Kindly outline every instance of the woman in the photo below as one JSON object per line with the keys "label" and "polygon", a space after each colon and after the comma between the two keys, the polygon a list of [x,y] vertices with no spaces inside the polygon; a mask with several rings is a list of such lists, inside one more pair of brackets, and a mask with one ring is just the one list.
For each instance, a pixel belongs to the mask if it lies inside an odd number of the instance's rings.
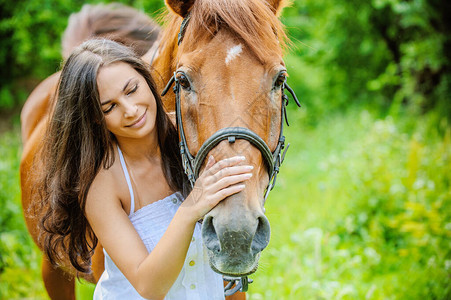
{"label": "woman", "polygon": [[[67,59],[73,50],[83,42],[88,39],[97,38],[105,38],[119,42],[132,48],[139,56],[143,56],[155,43],[160,32],[160,26],[144,13],[134,8],[118,3],[112,3],[108,4],[84,4],[80,11],[70,15],[67,26],[63,34],[61,44],[63,59]],[[40,83],[32,92],[24,104],[21,113],[21,131],[23,146],[29,140],[34,131],[42,121],[51,108],[53,97],[60,74],[59,72],[53,74]]]}
{"label": "woman", "polygon": [[224,299],[222,277],[210,270],[201,242],[199,219],[224,198],[243,190],[245,181],[252,176],[252,166],[243,165],[244,157],[235,157],[216,162],[210,157],[192,192],[183,200],[188,191],[178,152],[176,131],[165,113],[146,65],[130,49],[108,40],[90,40],[78,47],[67,60],[62,70],[56,103],[42,151],[44,161],[41,194],[45,211],[42,222],[45,233],[42,237],[43,246],[50,260],[55,264],[62,258],[61,253],[67,253],[73,266],[81,272],[87,272],[92,251],[98,240],[105,249],[105,271],[99,281],[94,294],[95,299],[206,299]]}

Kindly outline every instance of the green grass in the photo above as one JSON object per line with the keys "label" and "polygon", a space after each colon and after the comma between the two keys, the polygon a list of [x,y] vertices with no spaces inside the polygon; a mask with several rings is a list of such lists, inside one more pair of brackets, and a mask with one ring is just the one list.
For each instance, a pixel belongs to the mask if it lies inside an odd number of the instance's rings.
{"label": "green grass", "polygon": [[[434,124],[433,115],[413,120],[402,115],[397,122],[390,117],[379,120],[366,111],[351,113],[329,117],[314,128],[291,126],[287,133],[288,140],[292,142],[291,149],[282,168],[278,183],[266,205],[272,231],[271,242],[262,255],[260,269],[251,277],[255,280],[249,291],[250,299],[451,299],[451,251],[451,192],[451,132],[446,124],[437,129],[427,124]],[[297,114],[291,112],[290,119],[295,119]],[[293,120],[294,124],[300,124],[302,120]]]}
{"label": "green grass", "polygon": [[40,263],[38,252],[26,230],[20,204],[19,165],[21,149],[20,140],[20,131],[17,125],[14,129],[0,136],[0,298],[5,299],[14,299],[26,297],[33,299],[38,299],[45,296],[43,285],[38,279],[40,275],[39,267]]}
{"label": "green grass", "polygon": [[[274,189],[271,193],[266,206],[271,226],[271,240],[268,248],[263,251],[258,271],[250,277],[255,281],[249,287],[248,299],[451,299],[451,249],[451,128],[446,122],[435,120],[432,114],[416,118],[405,116],[380,118],[366,111],[354,111],[324,118],[314,127],[306,126],[304,111],[289,111],[290,125],[286,132],[287,138],[291,145]],[[20,207],[18,168],[20,156],[19,128],[0,136],[0,299],[47,299],[40,277],[39,253],[26,232]],[[93,285],[77,284],[78,299],[91,299]]]}

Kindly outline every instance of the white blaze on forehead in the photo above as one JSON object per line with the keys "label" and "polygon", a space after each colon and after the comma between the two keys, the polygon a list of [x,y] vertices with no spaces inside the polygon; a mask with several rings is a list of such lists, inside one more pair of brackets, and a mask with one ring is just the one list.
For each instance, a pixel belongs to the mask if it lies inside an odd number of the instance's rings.
{"label": "white blaze on forehead", "polygon": [[225,60],[226,65],[227,65],[242,52],[242,45],[241,44],[234,46],[227,50],[227,56]]}

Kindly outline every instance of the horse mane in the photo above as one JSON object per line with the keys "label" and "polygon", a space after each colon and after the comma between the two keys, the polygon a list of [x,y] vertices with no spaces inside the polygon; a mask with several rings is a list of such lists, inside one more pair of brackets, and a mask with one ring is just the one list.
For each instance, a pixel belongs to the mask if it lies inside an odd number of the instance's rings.
{"label": "horse mane", "polygon": [[[230,31],[245,44],[263,65],[267,56],[272,53],[279,53],[281,49],[286,48],[287,42],[287,37],[283,26],[275,12],[266,1],[256,0],[196,0],[191,9],[190,14],[190,19],[184,35],[183,41],[180,47],[187,49],[195,49],[199,44],[212,38],[221,29],[225,29]],[[156,68],[160,73],[161,79],[166,82],[172,75],[168,67],[175,68],[175,58],[177,47],[177,36],[180,30],[182,19],[179,15],[169,11],[162,14],[161,18],[166,25],[161,38],[162,44],[161,46],[164,51],[160,51],[158,59],[155,63]]]}
{"label": "horse mane", "polygon": [[74,48],[86,40],[96,37],[101,37],[113,40],[130,47],[140,56],[146,53],[156,40],[160,32],[160,26],[144,13],[134,8],[118,3],[111,3],[109,4],[99,4],[93,5],[89,4],[85,4],[79,12],[71,14],[62,39],[62,53],[64,58],[67,59]]}

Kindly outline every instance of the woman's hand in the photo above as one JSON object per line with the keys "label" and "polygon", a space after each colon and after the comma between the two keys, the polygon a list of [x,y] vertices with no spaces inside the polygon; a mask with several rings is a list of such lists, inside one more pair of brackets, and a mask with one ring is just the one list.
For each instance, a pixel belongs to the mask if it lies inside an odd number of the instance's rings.
{"label": "woman's hand", "polygon": [[190,208],[192,217],[197,221],[202,218],[214,207],[222,200],[231,195],[242,191],[245,187],[244,182],[252,177],[252,173],[253,166],[245,165],[237,165],[244,161],[245,157],[241,156],[237,156],[230,158],[224,159],[216,163],[212,155],[210,156],[204,170],[195,183],[193,190],[185,200],[181,207]]}

